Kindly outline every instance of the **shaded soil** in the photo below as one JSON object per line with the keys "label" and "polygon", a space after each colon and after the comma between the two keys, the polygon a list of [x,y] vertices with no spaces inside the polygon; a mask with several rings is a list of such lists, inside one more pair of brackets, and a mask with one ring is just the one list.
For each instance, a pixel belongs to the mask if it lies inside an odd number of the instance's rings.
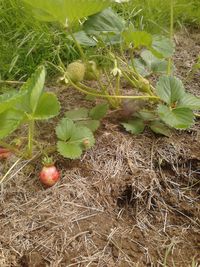
{"label": "shaded soil", "polygon": [[[42,165],[37,158],[30,162],[24,161],[17,164],[10,174],[10,180],[1,187],[0,204],[0,267],[39,267],[48,266],[55,267],[78,266],[118,267],[139,266],[168,266],[185,267],[191,266],[194,259],[197,267],[200,262],[200,149],[199,121],[195,124],[191,130],[183,132],[174,131],[171,137],[159,137],[147,130],[143,135],[132,136],[125,132],[116,122],[115,113],[112,113],[102,121],[102,125],[97,134],[96,146],[85,154],[80,160],[72,161],[61,158],[57,155],[57,165],[62,171],[62,179],[53,188],[44,189],[38,181],[37,175]],[[198,33],[190,34],[185,32],[175,37],[178,43],[175,61],[177,67],[176,74],[182,78],[188,90],[199,96],[200,80],[198,71],[190,81],[185,79],[200,50],[200,37]],[[70,90],[62,91],[60,98],[64,111],[76,106],[92,105]],[[50,123],[47,131],[46,124],[39,124],[40,140],[53,140],[52,132],[57,119]],[[7,168],[1,164],[2,173]]]}

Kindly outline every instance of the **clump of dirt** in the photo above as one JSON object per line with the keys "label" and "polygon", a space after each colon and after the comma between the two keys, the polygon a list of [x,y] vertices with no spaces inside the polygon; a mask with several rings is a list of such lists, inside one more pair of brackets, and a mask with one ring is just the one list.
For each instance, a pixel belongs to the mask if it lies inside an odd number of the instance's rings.
{"label": "clump of dirt", "polygon": [[[191,266],[193,260],[200,265],[199,253],[200,249],[200,155],[199,122],[190,131],[182,132],[174,132],[170,138],[157,136],[146,129],[143,135],[135,136],[125,133],[123,129],[108,117],[102,121],[102,125],[97,134],[96,146],[85,154],[80,160],[70,161],[57,156],[57,166],[62,170],[62,180],[51,188],[45,190],[39,182],[37,175],[41,166],[37,158],[30,162],[24,161],[17,164],[10,174],[10,180],[1,187],[0,204],[0,267],[41,267],[45,266],[58,267],[75,266],[124,267],[168,266],[185,267]],[[181,35],[176,38],[180,45],[175,58],[178,74],[184,78],[190,67],[194,63],[196,55],[194,51],[198,52],[200,47],[195,35],[190,35],[188,39]],[[62,92],[63,112],[75,106],[91,105],[78,94],[68,90]],[[188,90],[196,92],[200,85],[200,80],[196,74],[187,84]],[[52,133],[57,119],[48,127],[49,139],[55,142]],[[41,140],[46,136],[47,130],[42,123],[40,129]],[[181,67],[185,64],[186,68]]]}

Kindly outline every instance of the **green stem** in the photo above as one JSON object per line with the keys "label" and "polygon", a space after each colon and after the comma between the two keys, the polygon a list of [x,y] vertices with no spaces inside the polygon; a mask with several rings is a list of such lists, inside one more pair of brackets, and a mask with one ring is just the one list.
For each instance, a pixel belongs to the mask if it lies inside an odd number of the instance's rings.
{"label": "green stem", "polygon": [[0,83],[7,84],[23,84],[26,82],[16,81],[8,81],[0,80]]}
{"label": "green stem", "polygon": [[[174,0],[171,0],[170,3],[170,38],[171,42],[173,42],[174,26]],[[171,74],[172,66],[172,58],[171,56],[168,60],[168,65],[167,74],[169,75]]]}
{"label": "green stem", "polygon": [[28,139],[28,156],[31,157],[33,152],[33,141],[34,135],[35,121],[31,119],[29,121]]}
{"label": "green stem", "polygon": [[72,31],[71,30],[69,31],[71,38],[72,36],[72,39],[74,42],[80,54],[83,61],[84,62],[88,61],[87,60],[82,48],[78,42],[77,41]]}
{"label": "green stem", "polygon": [[136,96],[131,96],[115,95],[106,95],[95,93],[90,92],[86,91],[80,87],[82,83],[76,84],[71,81],[70,82],[72,86],[73,84],[74,88],[75,88],[79,91],[85,94],[93,95],[93,96],[109,99],[116,99],[114,98],[123,99],[147,99],[156,100],[156,101],[160,99],[159,97],[150,95]]}

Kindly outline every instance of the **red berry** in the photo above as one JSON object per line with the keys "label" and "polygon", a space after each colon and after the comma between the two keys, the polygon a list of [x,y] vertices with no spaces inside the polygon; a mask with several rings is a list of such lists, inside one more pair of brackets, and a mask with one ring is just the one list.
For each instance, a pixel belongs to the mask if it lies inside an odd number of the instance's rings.
{"label": "red berry", "polygon": [[1,159],[5,159],[9,158],[10,154],[11,156],[11,151],[9,149],[3,148],[0,147],[0,161]]}
{"label": "red berry", "polygon": [[59,179],[60,178],[60,174],[56,167],[53,165],[49,166],[44,166],[41,171],[40,174],[40,181],[45,185],[49,187],[53,186]]}

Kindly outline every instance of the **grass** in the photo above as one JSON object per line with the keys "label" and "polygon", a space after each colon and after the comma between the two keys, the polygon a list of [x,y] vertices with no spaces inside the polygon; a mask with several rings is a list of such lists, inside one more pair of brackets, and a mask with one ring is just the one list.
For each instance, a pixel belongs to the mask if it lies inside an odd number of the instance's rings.
{"label": "grass", "polygon": [[66,39],[67,34],[61,29],[59,25],[55,24],[42,23],[36,20],[28,9],[25,9],[20,0],[0,0],[0,52],[0,59],[1,65],[0,74],[2,79],[24,79],[31,74],[36,67],[37,66],[45,61],[49,61],[55,64],[58,64],[60,56],[65,61],[70,61],[77,58],[78,54],[71,44],[71,42]]}
{"label": "grass", "polygon": [[[49,61],[56,65],[59,63],[59,57],[66,63],[71,61],[79,56],[76,50],[66,37],[66,33],[58,24],[43,23],[39,22],[32,16],[31,11],[24,7],[21,0],[0,0],[0,60],[1,64],[0,71],[0,78],[4,80],[24,80],[31,74],[38,65],[44,62]],[[166,31],[169,25],[169,1],[151,0],[130,0],[130,2],[122,5],[117,5],[115,7],[122,16],[127,19],[131,19],[136,27],[140,29],[145,29],[155,33],[155,32]],[[176,25],[191,24],[200,24],[200,5],[198,4],[199,0],[194,0],[190,1],[184,0],[175,0],[175,17]],[[48,72],[50,75],[56,71],[53,68],[49,66]]]}
{"label": "grass", "polygon": [[[130,0],[129,2],[122,5],[117,5],[116,7],[121,14],[125,17],[132,20],[136,28],[143,29],[154,33],[156,32],[165,31],[169,28],[170,20],[170,1],[150,0]],[[175,26],[179,27],[191,25],[200,25],[200,9],[199,0],[190,0],[192,1],[184,0],[174,0],[174,14]]]}

